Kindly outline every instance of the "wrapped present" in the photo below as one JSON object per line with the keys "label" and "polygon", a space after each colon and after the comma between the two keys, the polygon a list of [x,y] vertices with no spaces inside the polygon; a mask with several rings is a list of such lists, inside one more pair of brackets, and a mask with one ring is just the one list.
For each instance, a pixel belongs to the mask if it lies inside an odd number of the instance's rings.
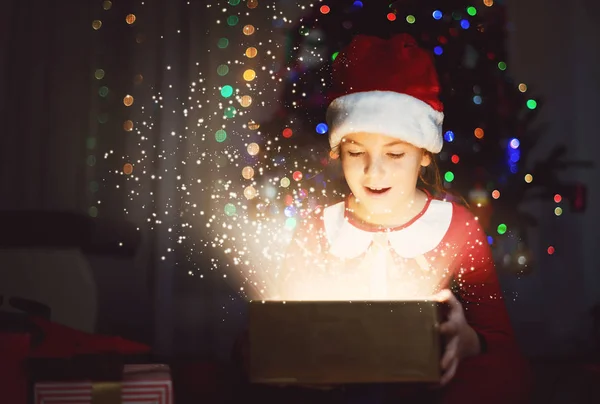
{"label": "wrapped present", "polygon": [[122,380],[104,381],[69,381],[37,382],[34,386],[34,404],[40,404],[50,403],[55,404],[134,404],[174,404],[173,391],[170,370],[167,365],[155,364],[145,364],[141,365],[125,365],[123,369]]}
{"label": "wrapped present", "polygon": [[337,301],[290,301],[286,302],[266,301],[252,301],[249,307],[249,377],[251,382],[267,384],[335,384],[358,383],[415,382],[432,383],[439,382],[441,376],[440,365],[442,346],[439,324],[445,313],[446,305],[430,301],[365,301],[359,302]]}

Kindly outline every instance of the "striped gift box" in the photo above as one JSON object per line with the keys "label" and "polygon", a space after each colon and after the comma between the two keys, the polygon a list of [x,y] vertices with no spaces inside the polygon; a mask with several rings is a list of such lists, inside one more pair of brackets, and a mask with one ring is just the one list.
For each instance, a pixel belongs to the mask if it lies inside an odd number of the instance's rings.
{"label": "striped gift box", "polygon": [[165,365],[124,365],[123,381],[110,381],[104,382],[88,381],[66,382],[40,382],[34,384],[34,404],[173,404],[173,393],[169,367]]}

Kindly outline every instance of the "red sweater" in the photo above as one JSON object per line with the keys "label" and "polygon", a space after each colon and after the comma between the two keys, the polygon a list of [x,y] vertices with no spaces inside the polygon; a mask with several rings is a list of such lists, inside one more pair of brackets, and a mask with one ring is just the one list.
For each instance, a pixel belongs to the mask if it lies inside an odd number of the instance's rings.
{"label": "red sweater", "polygon": [[[455,203],[429,199],[423,210],[409,222],[397,228],[384,230],[362,224],[347,211],[343,202],[315,212],[299,225],[286,258],[287,277],[281,295],[286,299],[348,299],[357,300],[368,295],[374,284],[370,273],[374,269],[373,265],[362,265],[373,242],[383,234],[391,256],[391,264],[384,278],[386,296],[391,299],[426,295],[450,287],[462,304],[467,322],[481,336],[484,353],[463,362],[455,379],[448,387],[446,396],[466,399],[460,387],[467,378],[470,391],[468,395],[491,402],[518,402],[527,389],[529,374],[527,365],[519,353],[498,280],[487,237],[478,221],[468,209]],[[499,392],[518,392],[508,398]],[[493,387],[489,384],[496,380],[503,386]],[[343,294],[348,290],[358,297]],[[475,394],[478,387],[483,396]],[[454,402],[449,398],[444,402]]]}

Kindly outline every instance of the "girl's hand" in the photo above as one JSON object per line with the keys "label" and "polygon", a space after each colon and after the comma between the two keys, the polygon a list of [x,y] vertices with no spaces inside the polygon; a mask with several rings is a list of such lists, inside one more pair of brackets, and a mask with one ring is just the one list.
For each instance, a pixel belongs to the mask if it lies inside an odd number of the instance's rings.
{"label": "girl's hand", "polygon": [[450,382],[456,373],[459,363],[463,358],[479,354],[481,350],[479,339],[473,328],[469,326],[466,320],[462,306],[450,290],[445,289],[436,295],[436,300],[447,304],[449,309],[447,320],[440,325],[440,332],[445,338],[445,350],[441,362],[441,366],[443,373],[440,383],[443,386]]}

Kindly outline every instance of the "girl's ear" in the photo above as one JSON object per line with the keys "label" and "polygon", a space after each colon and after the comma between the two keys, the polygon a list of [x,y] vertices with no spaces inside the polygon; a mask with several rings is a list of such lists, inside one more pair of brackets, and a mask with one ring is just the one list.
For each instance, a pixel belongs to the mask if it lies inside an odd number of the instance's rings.
{"label": "girl's ear", "polygon": [[432,157],[430,153],[426,151],[423,154],[421,162],[421,166],[424,167],[425,167],[429,166],[432,162]]}

